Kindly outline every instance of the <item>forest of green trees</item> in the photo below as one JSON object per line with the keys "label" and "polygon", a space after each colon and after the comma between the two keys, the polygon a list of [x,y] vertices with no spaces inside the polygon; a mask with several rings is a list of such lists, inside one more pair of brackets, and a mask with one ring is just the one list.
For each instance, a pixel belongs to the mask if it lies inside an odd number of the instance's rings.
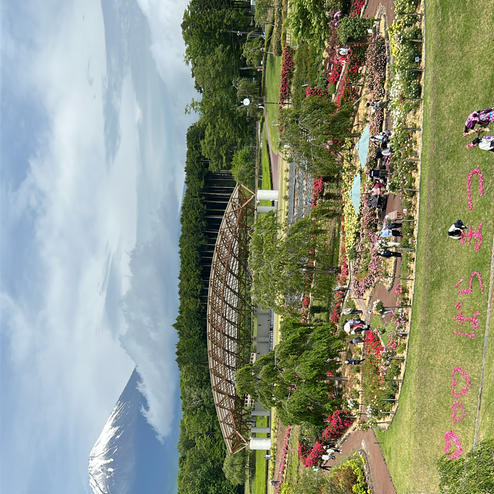
{"label": "forest of green trees", "polygon": [[192,101],[190,108],[199,114],[199,124],[204,130],[204,134],[201,138],[201,152],[209,161],[210,169],[214,171],[230,168],[233,153],[247,143],[253,134],[254,121],[240,105],[241,99],[237,93],[241,81],[252,79],[253,71],[243,71],[239,69],[248,62],[242,58],[243,45],[246,41],[247,33],[252,31],[249,3],[245,2],[245,8],[238,8],[235,3],[222,0],[191,0],[184,14],[182,26],[183,37],[186,45],[186,60],[190,65],[196,88],[201,95],[200,101]]}
{"label": "forest of green trees", "polygon": [[181,215],[179,295],[180,302],[178,315],[175,325],[179,338],[177,346],[177,361],[180,371],[180,385],[182,404],[182,416],[178,448],[179,452],[178,492],[190,494],[238,493],[240,488],[227,480],[223,471],[223,464],[227,453],[218,422],[210,385],[207,355],[206,324],[206,307],[203,288],[206,274],[200,251],[206,243],[206,208],[204,193],[208,173],[231,168],[234,153],[250,145],[254,135],[255,121],[240,105],[240,99],[249,83],[253,91],[257,86],[251,82],[256,71],[241,71],[240,67],[248,64],[242,55],[246,35],[237,36],[236,31],[252,31],[250,8],[238,8],[238,3],[221,0],[191,0],[184,14],[182,26],[183,35],[186,45],[186,60],[190,65],[197,89],[201,96],[200,100],[191,102],[190,109],[198,114],[198,121],[187,130],[186,186]]}
{"label": "forest of green trees", "polygon": [[225,478],[222,468],[226,450],[219,427],[210,385],[207,355],[206,326],[206,306],[201,297],[203,273],[203,267],[201,263],[201,249],[204,243],[205,217],[206,209],[203,196],[208,165],[201,152],[201,140],[204,135],[204,130],[198,123],[189,128],[187,136],[186,181],[186,191],[184,196],[181,217],[182,229],[179,246],[181,262],[179,288],[180,305],[175,327],[179,336],[177,347],[177,360],[180,370],[180,385],[182,405],[182,414],[180,437],[178,446],[179,456],[178,492],[191,494],[198,493],[234,493],[238,490]]}

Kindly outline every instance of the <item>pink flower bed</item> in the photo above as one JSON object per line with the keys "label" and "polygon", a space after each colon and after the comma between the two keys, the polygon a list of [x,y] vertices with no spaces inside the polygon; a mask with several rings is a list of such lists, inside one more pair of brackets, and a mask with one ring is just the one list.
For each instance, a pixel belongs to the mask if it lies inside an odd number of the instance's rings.
{"label": "pink flower bed", "polygon": [[354,294],[358,297],[362,297],[367,289],[371,288],[382,275],[382,261],[378,255],[378,243],[379,237],[376,232],[377,228],[377,217],[374,208],[369,206],[365,196],[362,201],[361,230],[361,234],[359,242],[357,246],[357,256],[352,266],[352,279],[353,277],[352,287]]}
{"label": "pink flower bed", "polygon": [[316,95],[319,96],[327,96],[328,92],[326,88],[321,88],[310,86],[309,85],[306,89],[306,98],[312,96]]}
{"label": "pink flower bed", "polygon": [[291,76],[293,72],[294,66],[291,47],[286,46],[283,50],[282,57],[281,77],[280,84],[280,101],[282,102],[290,98],[290,84]]}
{"label": "pink flower bed", "polygon": [[318,438],[310,451],[304,449],[301,443],[299,441],[298,449],[299,457],[301,461],[305,467],[310,467],[315,466],[320,462],[321,458],[325,451],[323,444]]}
{"label": "pink flower bed", "polygon": [[[281,453],[280,469],[277,476],[278,480],[282,481],[288,452],[288,446],[292,427],[288,426],[285,431],[283,446]],[[280,487],[279,483],[273,491],[278,494]]]}

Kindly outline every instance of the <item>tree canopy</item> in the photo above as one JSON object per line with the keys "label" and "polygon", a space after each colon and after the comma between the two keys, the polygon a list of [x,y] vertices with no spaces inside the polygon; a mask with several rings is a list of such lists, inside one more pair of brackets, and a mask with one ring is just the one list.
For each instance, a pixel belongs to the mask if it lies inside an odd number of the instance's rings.
{"label": "tree canopy", "polygon": [[250,20],[247,9],[230,8],[227,3],[217,0],[191,0],[183,16],[182,31],[186,47],[185,60],[190,64],[196,87],[201,94],[201,99],[190,106],[199,113],[199,122],[204,131],[201,141],[201,153],[210,161],[209,168],[213,171],[229,169],[234,151],[246,144],[251,135],[250,129],[253,125],[252,116],[238,110],[239,103],[233,81],[240,76],[243,38],[235,33],[248,29]]}
{"label": "tree canopy", "polygon": [[335,327],[332,323],[316,324],[303,323],[295,319],[288,318],[281,324],[282,339],[275,349],[257,359],[254,364],[248,364],[237,371],[237,391],[239,395],[248,394],[259,400],[266,408],[274,406],[278,409],[281,421],[287,425],[306,423],[321,425],[325,416],[338,406],[339,400],[333,381],[328,380],[328,372],[335,373],[339,365],[333,358],[337,356],[344,344],[335,334]]}
{"label": "tree canopy", "polygon": [[316,175],[322,175],[328,177],[335,177],[340,169],[342,161],[342,147],[349,136],[352,124],[352,118],[353,110],[351,105],[347,104],[339,108],[325,96],[313,95],[303,100],[299,108],[285,108],[280,115],[280,127],[284,130],[280,135],[280,143],[282,148],[287,150],[289,157],[301,167]]}
{"label": "tree canopy", "polygon": [[318,222],[309,217],[300,219],[289,226],[279,223],[274,213],[269,213],[258,216],[251,235],[249,247],[249,268],[252,273],[252,297],[254,302],[265,308],[273,308],[283,314],[293,314],[300,309],[300,299],[303,294],[308,273],[312,272],[316,269],[330,271],[335,268],[329,265],[329,256],[328,246],[324,244],[325,235],[317,235],[319,231]]}

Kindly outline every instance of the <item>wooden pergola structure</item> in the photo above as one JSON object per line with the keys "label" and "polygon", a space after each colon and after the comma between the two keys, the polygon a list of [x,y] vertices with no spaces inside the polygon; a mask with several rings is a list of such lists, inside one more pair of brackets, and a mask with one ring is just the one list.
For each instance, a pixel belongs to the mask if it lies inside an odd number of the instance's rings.
{"label": "wooden pergola structure", "polygon": [[250,279],[247,267],[248,251],[248,220],[255,208],[254,193],[242,185],[236,185],[225,210],[218,234],[213,255],[209,282],[207,312],[207,340],[209,368],[213,397],[220,426],[228,450],[231,455],[246,447],[248,440],[244,437],[247,429],[246,415],[243,409],[243,400],[236,393],[235,381],[237,369],[245,364],[241,356],[243,350],[250,345],[250,330],[247,326],[251,312],[249,296],[250,286]]}

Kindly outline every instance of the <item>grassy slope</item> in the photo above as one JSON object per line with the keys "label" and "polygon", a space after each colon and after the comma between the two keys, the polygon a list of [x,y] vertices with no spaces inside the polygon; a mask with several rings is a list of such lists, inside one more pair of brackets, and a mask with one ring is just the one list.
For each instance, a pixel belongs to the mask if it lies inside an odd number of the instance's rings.
{"label": "grassy slope", "polygon": [[272,188],[271,174],[271,168],[269,150],[269,146],[267,138],[267,133],[263,127],[262,138],[262,154],[261,158],[262,168],[262,188],[266,190]]}
{"label": "grassy slope", "polygon": [[[267,465],[268,461],[264,457],[267,451],[261,450],[257,450],[255,456],[256,460],[255,465],[255,481],[253,484],[255,494],[264,494],[266,491],[267,482],[266,484],[267,474]],[[265,427],[268,425],[268,421],[267,417],[257,417],[256,422],[256,426],[261,427]],[[257,437],[265,437],[268,435],[264,433],[260,433]]]}
{"label": "grassy slope", "polygon": [[[265,71],[265,93],[266,101],[271,102],[275,102],[279,101],[279,95],[281,71],[281,57],[277,57],[272,55],[267,56]],[[278,151],[278,105],[274,104],[266,104],[266,121],[269,128],[271,147],[276,154]]]}
{"label": "grassy slope", "polygon": [[[427,2],[426,37],[426,71],[421,200],[416,282],[409,360],[398,413],[389,431],[380,435],[387,462],[398,492],[410,490],[437,490],[436,460],[443,452],[445,432],[451,429],[461,437],[464,452],[472,448],[484,337],[493,233],[494,203],[494,159],[492,153],[479,150],[466,150],[462,131],[465,118],[472,110],[492,106],[494,102],[494,71],[492,62],[494,14],[494,0],[484,0],[459,2],[434,0]],[[474,340],[454,335],[456,292],[454,285],[462,276],[468,281],[471,271],[480,271],[486,288],[482,296],[477,283],[472,294],[461,296],[466,317],[479,310],[480,327]],[[482,411],[481,436],[493,435],[493,387],[494,326],[491,318],[488,359]],[[461,400],[467,414],[463,421],[454,424],[452,420],[451,369],[462,366],[472,378],[471,390]],[[483,222],[483,243],[480,252],[446,237],[446,230],[458,218],[476,227]],[[473,186],[475,206],[471,213],[467,206],[466,182],[469,171],[476,167],[481,169],[486,187],[483,199],[478,199],[478,186]]]}

